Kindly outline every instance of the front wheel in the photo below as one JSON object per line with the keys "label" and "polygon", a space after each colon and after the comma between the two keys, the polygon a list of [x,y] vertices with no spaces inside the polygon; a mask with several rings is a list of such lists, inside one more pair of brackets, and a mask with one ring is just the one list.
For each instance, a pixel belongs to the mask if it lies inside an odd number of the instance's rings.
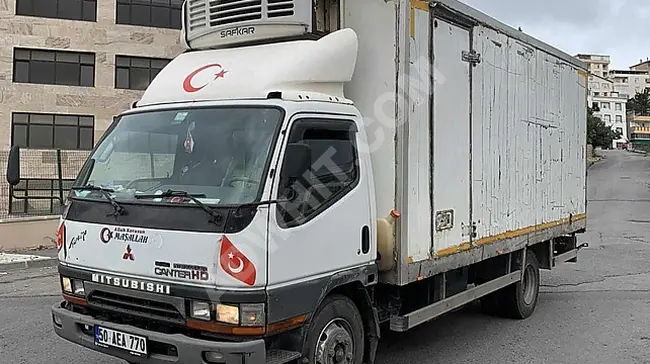
{"label": "front wheel", "polygon": [[311,321],[307,335],[304,356],[309,364],[362,364],[364,352],[364,334],[363,319],[356,306],[348,297],[338,294],[327,297],[316,312]]}

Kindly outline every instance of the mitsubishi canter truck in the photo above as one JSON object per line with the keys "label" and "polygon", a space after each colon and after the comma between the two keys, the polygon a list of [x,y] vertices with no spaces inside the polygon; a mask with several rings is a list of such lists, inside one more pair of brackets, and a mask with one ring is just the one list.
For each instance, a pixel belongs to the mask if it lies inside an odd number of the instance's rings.
{"label": "mitsubishi canter truck", "polygon": [[[583,62],[454,0],[419,1],[343,0],[338,1],[274,0],[243,1],[187,0],[183,7],[182,41],[188,48],[161,71],[133,107],[117,116],[96,145],[64,201],[58,236],[60,282],[63,299],[52,307],[53,330],[64,340],[134,363],[271,364],[373,364],[383,330],[406,331],[478,299],[487,314],[523,319],[532,315],[538,302],[541,269],[548,270],[563,262],[575,262],[580,248],[576,237],[586,229],[586,70]],[[12,148],[7,177],[13,185],[20,180],[19,149]]]}

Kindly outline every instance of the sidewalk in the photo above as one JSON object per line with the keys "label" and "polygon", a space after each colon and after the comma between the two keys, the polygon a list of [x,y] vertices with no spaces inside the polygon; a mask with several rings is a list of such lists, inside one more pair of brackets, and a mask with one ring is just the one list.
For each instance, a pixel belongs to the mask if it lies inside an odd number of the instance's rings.
{"label": "sidewalk", "polygon": [[31,268],[40,268],[57,266],[58,261],[56,249],[44,249],[42,250],[36,250],[21,252],[20,254],[16,253],[0,253],[0,274],[15,270]]}

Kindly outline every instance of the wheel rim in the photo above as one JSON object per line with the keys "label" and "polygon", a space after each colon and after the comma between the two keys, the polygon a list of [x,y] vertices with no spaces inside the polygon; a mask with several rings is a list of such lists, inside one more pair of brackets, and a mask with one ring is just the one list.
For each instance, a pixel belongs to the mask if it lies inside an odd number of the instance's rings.
{"label": "wheel rim", "polygon": [[523,300],[526,305],[531,305],[534,301],[536,293],[535,287],[537,286],[537,278],[535,274],[535,271],[533,266],[528,265],[524,271],[523,280]]}
{"label": "wheel rim", "polygon": [[324,327],[319,336],[316,346],[314,363],[319,364],[349,364],[353,363],[355,349],[350,326],[348,322],[340,317],[332,320]]}

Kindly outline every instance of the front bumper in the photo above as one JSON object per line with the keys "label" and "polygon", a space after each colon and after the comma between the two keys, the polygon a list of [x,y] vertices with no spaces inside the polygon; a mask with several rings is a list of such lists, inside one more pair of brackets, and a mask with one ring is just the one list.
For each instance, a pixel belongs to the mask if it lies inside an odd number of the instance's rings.
{"label": "front bumper", "polygon": [[[196,364],[207,364],[203,356],[203,352],[217,352],[222,354],[225,359],[220,364],[266,364],[266,352],[264,340],[260,339],[243,342],[217,342],[192,338],[179,334],[167,334],[141,329],[136,327],[97,320],[89,316],[73,312],[63,307],[61,302],[52,306],[53,324],[56,334],[64,339],[102,353],[120,358],[132,363],[159,364],[181,363]],[[113,329],[147,337],[152,349],[148,357],[138,357],[116,348],[106,348],[95,345],[92,330],[89,332],[83,329],[85,324],[92,328],[96,325],[101,325]],[[156,352],[155,347],[170,347],[175,347],[176,356]]]}

